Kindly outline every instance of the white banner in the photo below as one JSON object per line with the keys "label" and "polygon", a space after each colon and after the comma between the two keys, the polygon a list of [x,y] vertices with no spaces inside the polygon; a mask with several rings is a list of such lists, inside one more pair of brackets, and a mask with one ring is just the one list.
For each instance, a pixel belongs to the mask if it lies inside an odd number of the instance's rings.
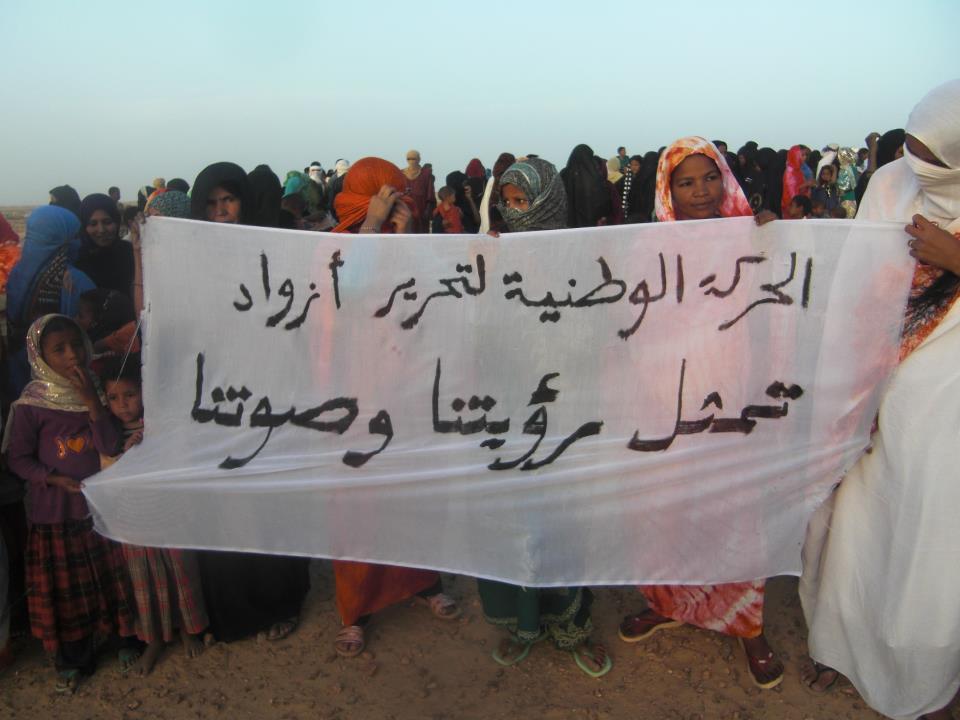
{"label": "white banner", "polygon": [[232,549],[362,560],[430,568],[533,585],[725,582],[800,571],[800,548],[809,515],[866,446],[882,388],[893,364],[912,267],[900,225],[828,221],[776,222],[760,229],[748,218],[489,236],[386,236],[321,234],[150,218],[145,229],[144,442],[85,485],[99,531],[137,545]]}

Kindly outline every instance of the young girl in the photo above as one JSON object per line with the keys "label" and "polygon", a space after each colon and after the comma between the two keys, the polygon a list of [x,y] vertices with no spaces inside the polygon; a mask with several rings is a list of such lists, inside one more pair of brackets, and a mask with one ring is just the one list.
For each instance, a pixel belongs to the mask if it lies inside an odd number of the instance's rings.
{"label": "young girl", "polygon": [[[139,675],[149,674],[167,643],[172,641],[176,627],[188,658],[198,657],[204,646],[197,636],[208,626],[208,620],[203,598],[196,556],[190,552],[170,549],[150,548],[124,544],[122,548],[132,582],[137,611],[136,634],[147,646],[137,665]],[[132,446],[143,440],[143,412],[139,363],[132,355],[123,366],[117,360],[106,367],[101,379],[110,412],[121,435],[111,457],[101,457],[102,467],[107,467]]]}
{"label": "young girl", "polygon": [[[88,339],[74,320],[62,315],[45,315],[34,322],[27,331],[26,348],[33,379],[12,406],[4,440],[10,469],[28,482],[29,531],[26,557],[29,617],[33,635],[42,641],[45,651],[54,655],[58,674],[56,688],[58,692],[73,692],[82,674],[93,673],[96,636],[118,631],[122,635],[133,634],[133,619],[119,546],[95,533],[82,492],[82,480],[100,470],[99,453],[111,451],[120,440],[86,367],[92,350]],[[131,648],[121,650],[121,664],[128,663],[137,655]]]}

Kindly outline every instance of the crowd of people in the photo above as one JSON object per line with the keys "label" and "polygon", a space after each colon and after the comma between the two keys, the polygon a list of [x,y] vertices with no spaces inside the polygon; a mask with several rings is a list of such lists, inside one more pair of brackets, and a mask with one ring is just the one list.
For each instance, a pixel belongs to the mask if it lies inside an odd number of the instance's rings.
{"label": "crowd of people", "polygon": [[[139,354],[139,324],[143,307],[140,225],[143,215],[342,233],[506,233],[753,215],[759,224],[781,219],[825,218],[897,221],[917,263],[906,313],[899,365],[885,392],[871,446],[816,515],[809,529],[801,588],[811,656],[802,678],[812,692],[830,692],[842,673],[877,710],[896,718],[943,718],[960,682],[960,618],[955,593],[960,577],[952,569],[960,543],[951,518],[959,494],[955,480],[960,378],[954,369],[960,337],[960,79],[935,88],[912,110],[905,128],[870,134],[861,150],[831,145],[815,151],[801,144],[779,151],[749,141],[732,154],[723,141],[686,136],[659,150],[629,156],[624,146],[606,161],[585,144],[575,146],[562,169],[535,154],[501,154],[489,170],[476,158],[437,185],[431,167],[412,149],[402,169],[384,158],[338,159],[329,172],[317,161],[280,179],[266,164],[247,171],[228,161],[207,166],[193,181],[156,179],[126,208],[116,188],[82,198],[67,184],[50,190],[50,203],[30,213],[22,243],[0,214],[0,272],[6,285],[6,329],[0,562],[0,668],[13,664],[9,629],[36,637],[54,661],[57,691],[70,692],[95,669],[98,644],[115,635],[122,669],[148,674],[168,644],[178,638],[190,657],[202,652],[205,638],[229,642],[260,634],[271,642],[295,633],[309,585],[308,559],[230,552],[145,548],[116,543],[95,532],[82,483],[144,439]],[[645,609],[621,619],[619,637],[631,644],[684,623],[739,638],[754,685],[769,690],[784,679],[784,664],[764,637],[764,578],[711,586],[642,586]],[[486,619],[506,629],[492,659],[505,666],[521,663],[535,643],[548,639],[591,678],[606,675],[614,664],[609,650],[593,640],[590,587],[536,589],[479,579],[478,589]],[[337,609],[341,626],[334,648],[344,658],[363,653],[372,616],[394,603],[414,598],[441,622],[458,618],[462,610],[434,571],[334,560]]]}

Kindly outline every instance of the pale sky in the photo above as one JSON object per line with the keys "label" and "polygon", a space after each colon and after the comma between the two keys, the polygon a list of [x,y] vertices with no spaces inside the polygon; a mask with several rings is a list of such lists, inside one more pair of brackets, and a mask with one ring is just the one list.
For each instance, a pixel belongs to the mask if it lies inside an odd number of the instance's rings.
{"label": "pale sky", "polygon": [[157,3],[59,0],[0,0],[0,90],[0,205],[46,203],[48,189],[66,182],[85,195],[117,184],[128,201],[156,176],[193,178],[206,164],[227,159],[249,169],[267,162],[280,177],[315,160],[330,168],[336,159],[379,155],[402,166],[407,149],[418,148],[440,179],[477,156],[489,167],[500,152],[536,153],[562,167],[574,145],[584,142],[606,158],[623,144],[631,154],[654,149],[688,133],[726,140],[734,150],[749,138],[777,148],[803,143],[816,148],[832,142],[859,147],[868,132],[903,127],[911,107],[933,86],[960,75],[956,30],[960,25],[960,1],[940,0],[845,2],[701,1],[647,3],[640,0],[431,2],[174,0]]}

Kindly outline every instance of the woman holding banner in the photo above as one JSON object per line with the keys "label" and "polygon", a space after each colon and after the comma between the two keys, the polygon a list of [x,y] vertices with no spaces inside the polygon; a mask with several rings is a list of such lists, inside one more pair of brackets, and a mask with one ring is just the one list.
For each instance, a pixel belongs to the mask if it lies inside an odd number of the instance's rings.
{"label": "woman holding banner", "polygon": [[[309,558],[277,556],[236,552],[202,551],[198,554],[204,598],[210,621],[210,630],[218,640],[228,642],[262,632],[267,640],[280,640],[292,633],[298,625],[302,605],[309,588]],[[247,175],[242,168],[228,161],[207,166],[196,178],[191,198],[191,214],[194,219],[233,224],[252,222],[255,209]]]}
{"label": "woman holding banner", "polygon": [[960,615],[958,611],[960,536],[955,515],[960,504],[958,427],[960,420],[960,192],[960,78],[935,88],[912,110],[907,125],[904,157],[880,168],[872,177],[856,219],[905,222],[912,256],[918,259],[907,307],[898,365],[882,399],[871,452],[865,454],[811,521],[805,546],[800,595],[809,628],[810,655],[816,661],[803,678],[812,691],[827,692],[843,672],[873,708],[893,718],[940,720],[951,717],[947,706],[960,688]]}
{"label": "woman holding banner", "polygon": [[[592,590],[584,587],[530,588],[478,578],[478,589],[487,622],[506,628],[509,633],[493,652],[493,659],[505,666],[517,664],[526,658],[534,644],[549,638],[559,650],[570,652],[577,666],[590,677],[600,677],[612,670],[612,660],[603,646],[589,640],[593,630],[591,618]],[[563,228],[567,226],[568,206],[563,181],[552,164],[539,158],[529,158],[511,165],[501,175],[499,188],[501,200],[498,209],[510,232],[529,231]]]}
{"label": "woman holding banner", "polygon": [[[333,564],[336,588],[336,604],[343,625],[334,642],[336,653],[343,657],[355,657],[365,649],[365,629],[373,614],[394,604],[412,598],[427,606],[434,616],[443,620],[454,620],[462,614],[454,599],[444,594],[440,574],[434,571],[369,563],[335,560]],[[386,233],[410,233],[414,218],[408,198],[402,194],[407,185],[405,176],[394,164],[379,158],[367,157],[352,165],[334,202],[336,214],[340,221],[334,232],[373,234]]]}
{"label": "woman holding banner", "polygon": [[[763,634],[764,579],[751,581],[703,586],[683,585],[642,586],[640,590],[649,607],[641,613],[627,616],[620,625],[619,635],[622,640],[632,643],[646,639],[658,631],[687,623],[738,638],[744,650],[753,684],[762,689],[771,689],[783,681],[783,666],[768,644]],[[657,172],[655,210],[658,221],[664,222],[723,217],[752,216],[753,212],[736,179],[723,157],[711,142],[699,137],[687,137],[676,141],[661,155]],[[759,225],[776,218],[771,212],[765,210],[755,217]]]}

